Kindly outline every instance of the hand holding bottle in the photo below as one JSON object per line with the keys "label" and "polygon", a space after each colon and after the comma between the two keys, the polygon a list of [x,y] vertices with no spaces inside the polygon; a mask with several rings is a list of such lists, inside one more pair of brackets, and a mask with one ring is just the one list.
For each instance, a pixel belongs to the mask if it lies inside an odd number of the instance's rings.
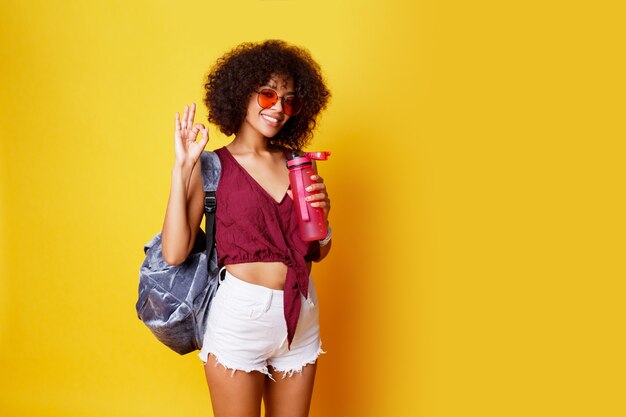
{"label": "hand holding bottle", "polygon": [[328,224],[328,216],[330,209],[330,200],[327,191],[326,186],[322,177],[317,174],[311,176],[311,179],[316,182],[304,189],[309,193],[315,192],[315,194],[312,194],[306,197],[306,201],[310,202],[312,207],[322,207],[327,226]]}

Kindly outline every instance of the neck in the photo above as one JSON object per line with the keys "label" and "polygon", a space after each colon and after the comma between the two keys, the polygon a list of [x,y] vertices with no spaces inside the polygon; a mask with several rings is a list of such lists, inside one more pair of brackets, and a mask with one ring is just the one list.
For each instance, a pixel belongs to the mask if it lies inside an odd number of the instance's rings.
{"label": "neck", "polygon": [[261,153],[268,152],[271,148],[269,140],[246,122],[244,121],[231,144],[236,149],[241,152]]}

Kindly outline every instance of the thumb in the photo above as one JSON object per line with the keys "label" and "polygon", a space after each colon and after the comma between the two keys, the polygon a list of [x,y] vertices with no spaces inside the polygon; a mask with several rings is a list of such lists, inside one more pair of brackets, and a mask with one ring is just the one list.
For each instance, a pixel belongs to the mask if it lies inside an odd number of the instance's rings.
{"label": "thumb", "polygon": [[199,145],[201,149],[204,149],[206,146],[209,140],[208,133],[208,128],[203,128],[202,131],[203,134],[199,141]]}

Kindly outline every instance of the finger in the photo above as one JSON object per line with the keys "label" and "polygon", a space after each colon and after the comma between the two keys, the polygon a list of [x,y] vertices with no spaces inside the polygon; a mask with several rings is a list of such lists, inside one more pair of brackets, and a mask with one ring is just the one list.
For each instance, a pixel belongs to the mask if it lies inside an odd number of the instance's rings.
{"label": "finger", "polygon": [[178,112],[176,112],[175,119],[175,129],[177,133],[179,133],[181,129],[180,118],[180,116]]}
{"label": "finger", "polygon": [[199,142],[199,146],[200,145],[202,149],[204,149],[209,140],[208,133],[208,128],[204,128],[204,125],[202,131],[203,135]]}
{"label": "finger", "polygon": [[204,130],[205,128],[205,126],[204,125],[200,123],[196,123],[194,126],[194,128],[196,128],[199,132]]}
{"label": "finger", "polygon": [[191,141],[195,141],[197,136],[197,135],[201,129],[205,127],[204,126],[200,124],[195,124],[197,125],[194,125],[187,139]]}
{"label": "finger", "polygon": [[176,112],[175,123],[174,147],[175,155],[178,156],[183,155],[184,151],[182,140],[181,131],[180,113]]}
{"label": "finger", "polygon": [[193,126],[193,122],[195,115],[195,103],[192,103],[191,106],[188,118],[188,126]]}
{"label": "finger", "polygon": [[311,176],[311,179],[318,182],[323,182],[323,178],[316,174],[315,174]]}
{"label": "finger", "polygon": [[312,195],[306,197],[306,201],[323,200],[325,200],[327,196],[325,193],[320,193]]}
{"label": "finger", "polygon": [[325,189],[326,187],[324,183],[314,183],[307,187],[306,186],[306,191],[310,191],[308,192]]}
{"label": "finger", "polygon": [[185,130],[187,129],[188,108],[188,107],[186,104],[185,106],[182,121],[181,126],[182,124],[182,129]]}
{"label": "finger", "polygon": [[312,206],[316,208],[320,208],[322,209],[324,213],[324,217],[325,217],[327,221],[328,217],[328,216],[330,209],[330,204],[327,202],[314,202],[316,203],[311,203]]}

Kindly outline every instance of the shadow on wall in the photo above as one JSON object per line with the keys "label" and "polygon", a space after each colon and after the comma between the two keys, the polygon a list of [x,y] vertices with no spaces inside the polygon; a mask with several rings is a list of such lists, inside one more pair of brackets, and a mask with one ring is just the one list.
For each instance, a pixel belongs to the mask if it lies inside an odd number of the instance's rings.
{"label": "shadow on wall", "polygon": [[[372,381],[377,373],[375,358],[385,353],[376,351],[384,344],[382,335],[377,336],[376,325],[380,311],[376,308],[378,283],[384,281],[384,268],[375,238],[383,233],[384,203],[371,188],[380,173],[371,171],[371,155],[359,155],[359,150],[348,152],[334,152],[330,159],[337,174],[333,175],[329,196],[331,200],[330,225],[341,225],[337,232],[333,227],[333,245],[327,259],[318,265],[315,280],[320,296],[320,312],[322,347],[329,353],[320,357],[312,411],[319,416],[363,416],[373,411],[376,386]],[[359,132],[341,136],[344,143],[361,144]],[[319,164],[320,174],[324,177],[323,164]],[[338,167],[345,165],[351,169],[341,171]]]}

